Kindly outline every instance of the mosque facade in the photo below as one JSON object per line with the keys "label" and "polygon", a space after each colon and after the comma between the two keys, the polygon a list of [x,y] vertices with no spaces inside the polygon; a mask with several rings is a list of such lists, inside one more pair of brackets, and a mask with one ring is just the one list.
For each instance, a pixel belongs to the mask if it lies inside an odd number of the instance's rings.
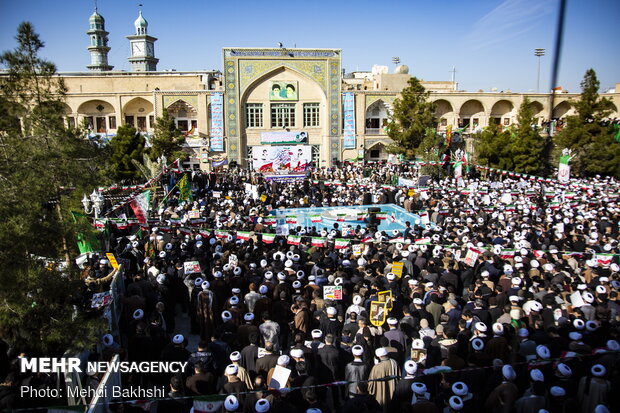
{"label": "mosque facade", "polygon": [[[385,131],[392,106],[411,76],[406,65],[397,66],[390,74],[387,67],[379,66],[368,72],[343,73],[341,49],[262,48],[228,47],[222,49],[222,71],[158,71],[154,37],[148,33],[148,23],[141,12],[134,23],[135,33],[128,36],[131,71],[113,71],[106,58],[109,51],[104,19],[96,10],[89,20],[89,51],[92,59],[85,72],[60,73],[68,88],[65,111],[68,125],[74,126],[88,121],[91,135],[112,138],[121,124],[131,124],[148,138],[153,132],[155,121],[166,109],[175,119],[176,124],[187,136],[186,142],[190,157],[185,166],[197,169],[208,169],[215,164],[252,164],[258,151],[268,146],[286,145],[304,147],[318,166],[329,166],[340,161],[356,158],[371,160],[387,159],[386,147],[392,142]],[[460,129],[467,135],[494,123],[507,127],[515,123],[519,106],[527,96],[539,123],[549,118],[549,94],[515,93],[510,91],[472,92],[459,91],[456,83],[449,81],[422,81],[436,105],[439,132]],[[568,100],[579,98],[579,94],[556,91],[553,117],[561,120],[573,113]],[[602,94],[611,99],[616,108],[620,105],[620,84],[616,84],[615,91]],[[610,117],[619,117],[617,110]]]}

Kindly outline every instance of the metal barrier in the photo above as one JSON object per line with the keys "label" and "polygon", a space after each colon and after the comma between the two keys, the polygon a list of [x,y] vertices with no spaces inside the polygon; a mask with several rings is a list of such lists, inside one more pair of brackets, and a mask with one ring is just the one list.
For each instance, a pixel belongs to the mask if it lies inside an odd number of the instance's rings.
{"label": "metal barrier", "polygon": [[[97,389],[95,397],[90,401],[87,413],[110,413],[109,405],[113,398],[114,391],[113,390],[114,387],[119,388],[121,387],[121,373],[118,371],[115,372],[107,371],[101,381]],[[119,363],[119,355],[117,354],[112,358],[111,363]]]}

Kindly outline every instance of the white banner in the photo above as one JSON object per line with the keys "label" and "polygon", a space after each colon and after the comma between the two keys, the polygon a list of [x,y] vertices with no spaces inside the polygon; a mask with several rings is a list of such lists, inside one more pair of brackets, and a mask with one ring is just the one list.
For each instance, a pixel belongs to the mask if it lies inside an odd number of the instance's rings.
{"label": "white banner", "polygon": [[294,173],[303,173],[309,166],[312,159],[311,146],[307,145],[275,146],[261,145],[259,146],[253,146],[253,166],[256,171],[270,175],[284,175]]}
{"label": "white banner", "polygon": [[300,131],[291,131],[289,132],[284,131],[280,132],[261,132],[261,144],[290,144],[307,143],[307,133]]}

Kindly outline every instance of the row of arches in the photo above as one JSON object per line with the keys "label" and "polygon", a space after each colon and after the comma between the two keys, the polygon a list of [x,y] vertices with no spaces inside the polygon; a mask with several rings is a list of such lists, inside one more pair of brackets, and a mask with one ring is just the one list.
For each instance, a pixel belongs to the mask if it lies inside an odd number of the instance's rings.
{"label": "row of arches", "polygon": [[[153,103],[141,97],[137,97],[125,103],[119,112],[113,104],[103,99],[94,99],[81,103],[75,108],[71,108],[68,104],[64,104],[64,110],[68,126],[73,127],[80,125],[83,120],[88,121],[91,132],[98,134],[106,134],[113,133],[122,124],[130,124],[142,133],[151,132],[155,125],[155,111]],[[177,126],[184,132],[189,134],[194,133],[197,129],[198,111],[194,106],[182,99],[178,99],[167,106],[168,111],[175,119]]]}
{"label": "row of arches", "polygon": [[[457,108],[449,101],[445,99],[438,99],[434,101],[436,108],[435,115],[440,121],[439,129],[446,129],[448,124],[460,127],[471,125],[475,127],[493,123],[505,126],[512,124],[516,118],[518,110],[514,103],[506,99],[502,99],[495,102],[490,107],[485,107],[482,101],[475,99],[470,99],[464,102]],[[391,112],[391,105],[383,100],[377,100],[367,107],[365,114],[365,133],[369,135],[382,135],[386,133],[385,129]],[[554,118],[562,118],[574,114],[574,110],[567,101],[563,101],[554,106]],[[534,100],[529,104],[535,118],[540,122],[548,116],[542,103]]]}

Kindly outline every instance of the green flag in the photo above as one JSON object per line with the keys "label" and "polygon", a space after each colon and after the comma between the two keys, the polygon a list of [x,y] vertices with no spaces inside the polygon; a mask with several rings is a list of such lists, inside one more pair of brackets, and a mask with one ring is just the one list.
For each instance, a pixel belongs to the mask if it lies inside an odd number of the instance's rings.
{"label": "green flag", "polygon": [[184,175],[182,179],[180,180],[178,185],[180,190],[180,194],[179,199],[182,201],[188,201],[188,202],[192,201],[192,194],[190,185],[188,180],[188,176]]}
{"label": "green flag", "polygon": [[96,236],[96,235],[83,228],[91,227],[89,220],[88,222],[89,217],[81,212],[71,211],[74,223],[79,224],[80,229],[77,230],[76,235],[77,242],[80,253],[81,254],[92,252],[101,249],[99,241]]}

